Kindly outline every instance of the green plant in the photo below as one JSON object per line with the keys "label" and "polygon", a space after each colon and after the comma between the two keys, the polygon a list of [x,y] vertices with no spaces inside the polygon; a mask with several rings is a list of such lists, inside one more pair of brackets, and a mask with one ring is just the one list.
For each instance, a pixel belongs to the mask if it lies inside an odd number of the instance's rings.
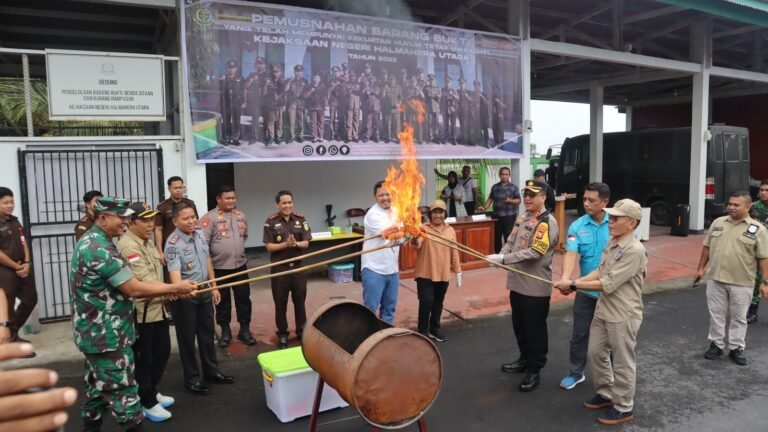
{"label": "green plant", "polygon": [[186,7],[186,45],[190,79],[193,90],[203,88],[207,83],[213,71],[214,58],[218,55],[220,48],[215,39],[215,35],[212,24],[214,20],[213,13],[208,9],[206,4],[194,4]]}

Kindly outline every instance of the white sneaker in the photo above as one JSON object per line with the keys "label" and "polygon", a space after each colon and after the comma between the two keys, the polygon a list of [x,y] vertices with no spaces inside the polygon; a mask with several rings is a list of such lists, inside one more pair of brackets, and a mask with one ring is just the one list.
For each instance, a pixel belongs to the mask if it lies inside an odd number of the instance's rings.
{"label": "white sneaker", "polygon": [[175,402],[175,399],[172,397],[163,395],[158,392],[156,396],[156,398],[160,405],[164,408],[168,408],[172,406]]}
{"label": "white sneaker", "polygon": [[160,403],[159,403],[149,409],[143,408],[144,416],[153,422],[163,422],[171,418],[172,414],[168,411],[163,408]]}

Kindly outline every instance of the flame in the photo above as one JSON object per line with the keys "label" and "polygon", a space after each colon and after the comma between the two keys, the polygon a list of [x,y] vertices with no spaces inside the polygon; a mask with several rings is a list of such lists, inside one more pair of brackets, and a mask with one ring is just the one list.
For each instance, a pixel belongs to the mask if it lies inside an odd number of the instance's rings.
{"label": "flame", "polygon": [[421,189],[426,180],[420,171],[420,166],[416,159],[416,149],[413,138],[413,127],[406,122],[403,129],[399,134],[401,145],[401,156],[399,169],[391,165],[388,170],[384,185],[390,192],[392,199],[392,205],[395,210],[399,223],[406,227],[419,227],[421,223],[421,214],[419,208]]}

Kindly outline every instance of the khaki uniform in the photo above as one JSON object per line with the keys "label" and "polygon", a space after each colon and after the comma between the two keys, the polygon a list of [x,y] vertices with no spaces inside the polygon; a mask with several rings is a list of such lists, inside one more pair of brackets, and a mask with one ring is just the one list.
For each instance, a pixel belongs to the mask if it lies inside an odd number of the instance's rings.
{"label": "khaki uniform", "polygon": [[[34,275],[34,269],[30,266],[29,276],[20,279],[15,270],[0,264],[0,286],[4,291],[7,298],[9,326],[12,335],[16,335],[28,318],[37,303],[37,294]],[[24,230],[17,217],[11,216],[0,216],[0,251],[17,263],[22,263],[25,258],[24,246],[27,246]],[[16,299],[20,300],[19,306],[15,308]]]}
{"label": "khaki uniform", "polygon": [[635,353],[636,337],[642,321],[643,308],[642,297],[642,289],[647,267],[647,259],[645,247],[630,233],[620,240],[611,239],[603,251],[598,272],[603,291],[599,297],[590,329],[588,349],[588,365],[596,393],[612,401],[615,409],[621,412],[632,412],[635,389],[636,363]]}
{"label": "khaki uniform", "polygon": [[76,224],[74,229],[75,243],[94,225],[95,221],[90,215],[86,215]]}
{"label": "khaki uniform", "polygon": [[[304,272],[271,278],[271,285],[273,297],[275,304],[275,316],[278,336],[288,336],[288,324],[286,315],[289,293],[293,302],[295,315],[297,335],[301,335],[306,321],[305,301],[306,295],[306,275]],[[311,231],[302,214],[292,213],[287,220],[278,212],[268,217],[264,225],[263,242],[277,244],[286,242],[289,234],[293,235],[297,242],[312,240]],[[302,248],[287,248],[270,254],[270,262],[276,262],[300,256],[304,253]],[[300,267],[302,262],[299,260],[286,264],[272,267],[271,273],[276,273]]]}
{"label": "khaki uniform", "polygon": [[704,241],[704,246],[709,248],[709,269],[707,275],[707,299],[710,316],[709,339],[721,349],[725,348],[725,336],[726,314],[730,312],[728,349],[744,348],[747,328],[746,315],[751,301],[754,281],[754,272],[759,260],[768,258],[768,229],[760,222],[750,217],[736,223],[728,215],[717,219],[712,223]]}
{"label": "khaki uniform", "polygon": [[434,143],[439,143],[440,141],[439,137],[438,120],[441,110],[441,99],[442,95],[441,90],[439,87],[427,84],[423,89],[425,101],[426,118],[427,126],[426,139]]}
{"label": "khaki uniform", "polygon": [[[144,282],[157,281],[163,282],[163,268],[160,262],[160,256],[152,240],[143,241],[129,230],[120,239],[117,248],[121,255],[128,263],[129,268],[137,279]],[[166,316],[164,304],[164,297],[157,297],[149,299],[135,299],[137,323],[150,323],[163,320]]]}
{"label": "khaki uniform", "polygon": [[[550,304],[551,284],[532,279],[515,272],[508,272],[507,277],[507,287],[510,291],[510,299],[513,327],[520,352],[520,359],[527,364],[529,372],[536,373],[546,364],[548,348],[547,318]],[[554,217],[543,209],[536,213],[526,212],[517,218],[514,228],[500,252],[504,256],[503,263],[527,273],[551,280],[551,264],[553,253],[558,237],[558,226]]]}

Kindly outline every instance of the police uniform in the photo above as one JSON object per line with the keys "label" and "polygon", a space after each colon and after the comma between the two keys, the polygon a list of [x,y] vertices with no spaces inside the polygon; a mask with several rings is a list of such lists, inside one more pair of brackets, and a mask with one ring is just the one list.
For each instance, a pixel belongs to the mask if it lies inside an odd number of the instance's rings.
{"label": "police uniform", "polygon": [[[222,121],[222,138],[225,144],[231,144],[238,145],[240,136],[240,119],[242,112],[242,106],[244,102],[244,81],[239,72],[234,76],[230,76],[226,74],[221,78],[220,82]],[[232,60],[227,63],[228,68],[236,68],[237,64]]]}
{"label": "police uniform", "polygon": [[[164,306],[165,296],[134,300],[137,340],[133,346],[136,363],[135,377],[139,387],[140,402],[144,408],[149,409],[157,405],[157,387],[165,371],[171,348],[168,316]],[[116,247],[136,278],[142,282],[163,281],[163,269],[160,259],[160,255],[151,239],[144,240],[129,230],[120,239]],[[135,217],[146,219],[154,217],[157,212],[146,204],[140,202],[130,205]]]}
{"label": "police uniform", "polygon": [[[213,377],[220,373],[218,366],[214,343],[214,312],[212,294],[208,292],[189,299],[181,299],[171,302],[171,310],[174,318],[180,357],[183,369],[185,387],[189,388],[199,385],[203,377],[208,378]],[[200,230],[196,229],[190,236],[176,229],[167,240],[165,246],[166,264],[169,272],[179,271],[182,280],[201,282],[210,279],[212,275],[208,275],[207,262],[209,255],[209,247]],[[195,340],[197,342],[202,368],[202,377],[199,369],[195,349]]]}
{"label": "police uniform", "polygon": [[83,235],[88,230],[94,225],[95,221],[91,215],[87,214],[79,220],[78,224],[75,225],[74,232],[75,242],[79,241],[79,240]]}
{"label": "police uniform", "polygon": [[707,300],[710,314],[709,341],[721,349],[725,349],[725,334],[726,314],[730,311],[730,320],[728,350],[744,349],[747,329],[746,316],[753,290],[754,272],[759,260],[768,258],[768,229],[759,221],[749,217],[736,223],[730,216],[724,216],[715,220],[711,225],[704,241],[704,246],[709,248],[709,260],[707,278]]}
{"label": "police uniform", "polygon": [[[129,297],[122,294],[119,287],[134,278],[126,260],[120,255],[111,238],[100,226],[94,226],[84,234],[75,246],[72,258],[69,279],[72,295],[71,304],[73,320],[74,341],[79,350],[85,355],[85,370],[84,385],[85,401],[82,406],[81,415],[86,427],[98,428],[106,411],[110,410],[119,425],[125,428],[136,428],[143,419],[137,384],[134,374],[134,353],[132,347],[135,341],[134,316],[134,305]],[[113,211],[119,214],[126,214],[128,201],[119,199],[101,198],[95,204],[96,213],[103,211]]]}
{"label": "police uniform", "polygon": [[[19,330],[27,320],[37,303],[37,294],[33,269],[30,264],[29,274],[24,279],[18,276],[15,269],[0,265],[0,286],[4,291],[8,301],[8,309],[9,327],[13,338],[17,340]],[[12,215],[6,216],[0,215],[0,251],[13,261],[19,264],[29,263],[25,253],[25,248],[29,250],[29,255],[31,258],[31,251],[26,241],[24,230],[17,217]],[[17,309],[15,305],[17,299],[21,301]]]}
{"label": "police uniform", "polygon": [[[546,365],[548,347],[548,336],[546,319],[548,314],[552,289],[551,283],[536,280],[515,272],[508,272],[507,277],[507,288],[510,292],[510,301],[513,327],[520,353],[520,362],[526,365],[528,373],[536,373]],[[499,253],[503,256],[503,264],[550,281],[552,276],[551,265],[553,253],[558,237],[558,227],[556,219],[543,207],[536,211],[523,213],[515,222],[514,227],[505,244]],[[528,181],[524,189],[539,193],[542,188],[540,182]]]}
{"label": "police uniform", "polygon": [[281,71],[278,66],[272,66],[272,74],[270,78],[265,84],[262,92],[268,111],[267,115],[266,138],[266,144],[272,143],[279,144],[283,134],[283,117],[285,109],[285,89],[280,76]]}
{"label": "police uniform", "polygon": [[[305,103],[304,94],[309,84],[305,78],[294,78],[287,79],[285,86],[285,90],[289,120],[289,127],[288,140],[302,141],[304,133],[304,115]],[[303,72],[303,66],[297,64],[294,68],[294,72]]]}
{"label": "police uniform", "polygon": [[[297,336],[301,336],[306,319],[305,305],[306,291],[306,275],[304,272],[275,277],[271,279],[271,285],[273,297],[275,304],[275,317],[278,337],[288,338],[288,325],[286,314],[289,293],[293,302],[295,315]],[[297,242],[312,240],[310,228],[302,214],[293,213],[286,219],[278,212],[268,217],[264,224],[263,243],[281,244],[287,241],[289,234],[293,235]],[[270,253],[270,261],[275,262],[297,257],[303,255],[303,249],[287,247],[289,248]],[[301,267],[301,260],[286,264],[272,267],[271,272],[276,273]]]}
{"label": "police uniform", "polygon": [[[248,227],[246,218],[244,213],[237,209],[227,212],[217,208],[204,215],[198,222],[201,232],[209,247],[211,260],[216,278],[226,276],[246,269],[247,259],[245,251],[245,243],[248,237]],[[245,284],[229,288],[224,288],[219,291],[221,295],[221,301],[216,307],[216,321],[222,328],[222,338],[226,329],[228,334],[231,318],[231,290],[234,290],[235,304],[237,319],[240,326],[240,334],[250,342],[251,338],[249,328],[251,320],[252,306],[250,298],[250,284]],[[229,283],[248,279],[247,273],[221,282]]]}
{"label": "police uniform", "polygon": [[440,88],[434,85],[435,76],[430,74],[428,77],[428,84],[423,89],[425,100],[426,117],[428,131],[427,132],[427,139],[435,143],[440,143],[439,134],[438,121],[440,113],[441,92]]}
{"label": "police uniform", "polygon": [[442,94],[443,100],[443,116],[444,136],[444,140],[446,143],[450,142],[455,145],[456,143],[456,123],[459,106],[459,95],[457,91],[451,87],[449,89],[448,85],[451,81],[451,77],[446,77],[446,86],[443,90]]}

